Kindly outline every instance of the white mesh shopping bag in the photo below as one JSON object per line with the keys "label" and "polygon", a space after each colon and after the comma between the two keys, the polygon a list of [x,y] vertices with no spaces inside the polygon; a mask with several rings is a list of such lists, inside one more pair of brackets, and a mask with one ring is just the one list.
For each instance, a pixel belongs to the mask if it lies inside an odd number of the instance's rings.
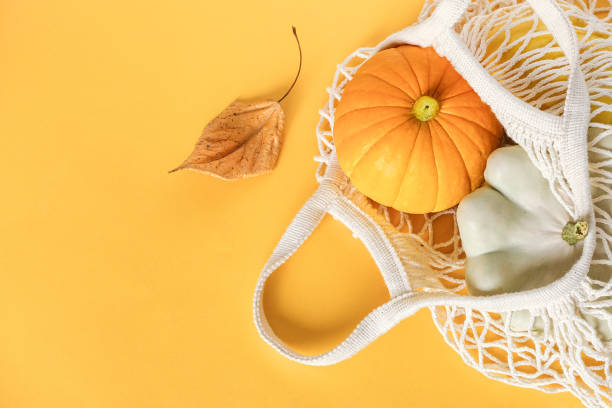
{"label": "white mesh shopping bag", "polygon": [[[589,321],[596,318],[612,326],[612,124],[612,4],[607,0],[528,0],[440,0],[426,3],[418,23],[394,34],[375,47],[359,49],[338,66],[317,130],[321,165],[316,173],[320,186],[298,213],[262,270],[254,297],[255,322],[262,337],[285,357],[308,365],[330,365],[348,358],[420,308],[429,307],[440,333],[467,363],[489,377],[515,385],[536,388],[546,392],[570,391],[592,408],[612,405],[612,342],[603,341]],[[508,136],[522,147],[550,184],[556,198],[574,219],[585,219],[594,228],[580,244],[581,256],[561,278],[542,288],[490,296],[469,296],[465,290],[464,257],[456,224],[448,239],[435,240],[437,220],[455,216],[455,209],[418,217],[397,212],[371,201],[354,189],[337,164],[333,142],[334,111],[346,84],[365,61],[382,49],[402,44],[430,46],[447,58],[497,116]],[[388,287],[391,300],[368,314],[347,339],[331,351],[315,356],[303,356],[291,350],[274,334],[263,313],[262,295],[266,279],[298,249],[327,213],[344,223],[368,248]],[[510,326],[510,312],[529,309],[532,328],[537,318],[543,329],[514,332]],[[528,47],[534,39],[550,37],[541,47]]]}

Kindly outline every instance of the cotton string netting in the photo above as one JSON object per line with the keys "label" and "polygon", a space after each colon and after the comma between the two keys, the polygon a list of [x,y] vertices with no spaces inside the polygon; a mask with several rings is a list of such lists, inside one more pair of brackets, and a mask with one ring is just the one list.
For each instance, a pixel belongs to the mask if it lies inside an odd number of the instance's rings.
{"label": "cotton string netting", "polygon": [[[612,143],[612,4],[607,0],[559,1],[574,28],[580,48],[579,62],[586,81],[591,101],[591,119],[588,135],[589,169],[596,225],[592,232],[596,234],[596,247],[588,277],[566,297],[553,304],[532,311],[530,329],[526,332],[513,332],[510,327],[510,313],[492,313],[455,305],[430,306],[434,322],[448,344],[457,351],[465,362],[489,377],[509,384],[534,388],[547,392],[571,391],[588,407],[612,406],[612,342],[604,342],[587,320],[597,318],[612,324]],[[508,91],[534,107],[555,115],[562,115],[568,86],[569,64],[566,56],[528,3],[514,0],[472,1],[467,10],[455,25],[454,30],[484,68]],[[353,188],[347,179],[340,181],[342,194],[379,224],[397,251],[413,289],[422,292],[436,292],[467,295],[463,266],[465,261],[455,217],[455,207],[443,212],[419,216],[401,213],[371,201]],[[329,92],[329,101],[320,112],[321,118],[317,128],[317,139],[320,152],[317,180],[324,180],[326,167],[335,161],[333,133],[334,110],[345,86],[363,63],[379,50],[374,48],[359,48],[338,66]],[[571,214],[571,199],[566,181],[560,176],[561,160],[551,147],[526,139],[518,140],[550,183],[556,196]],[[423,21],[432,15],[439,1],[428,1],[422,11],[418,21]],[[535,331],[535,319],[541,320],[544,329]],[[520,139],[520,132],[509,132],[510,137]],[[542,39],[542,46],[529,48]]]}

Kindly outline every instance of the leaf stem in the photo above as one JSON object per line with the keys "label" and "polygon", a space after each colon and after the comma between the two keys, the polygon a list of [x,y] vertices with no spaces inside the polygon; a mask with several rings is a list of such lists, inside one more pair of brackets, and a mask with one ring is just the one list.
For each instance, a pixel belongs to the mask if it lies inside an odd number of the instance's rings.
{"label": "leaf stem", "polygon": [[289,88],[286,92],[277,102],[279,103],[286,98],[295,85],[297,81],[301,71],[302,63],[302,51],[299,39],[297,34],[296,29],[293,25],[292,30],[298,46],[299,54],[299,64],[298,71],[295,78],[293,82]]}
{"label": "leaf stem", "polygon": [[574,245],[585,238],[588,232],[588,224],[584,221],[581,220],[574,223],[570,221],[565,225],[562,231],[562,239],[566,241],[570,245]]}

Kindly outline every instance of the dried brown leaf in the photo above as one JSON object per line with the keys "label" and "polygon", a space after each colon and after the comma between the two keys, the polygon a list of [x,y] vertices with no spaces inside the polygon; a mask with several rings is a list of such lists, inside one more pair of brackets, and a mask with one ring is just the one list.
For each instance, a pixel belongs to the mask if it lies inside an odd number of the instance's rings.
{"label": "dried brown leaf", "polygon": [[297,43],[299,54],[299,64],[297,73],[293,82],[283,96],[277,101],[268,101],[253,103],[236,101],[231,104],[206,126],[193,151],[183,164],[170,172],[185,169],[198,170],[225,179],[234,179],[248,177],[270,172],[275,167],[282,146],[285,115],[280,105],[281,101],[287,97],[295,85],[300,74],[302,65],[302,51],[296,29],[292,26],[292,31]]}
{"label": "dried brown leaf", "polygon": [[194,149],[185,162],[171,172],[183,169],[189,169],[201,171],[225,179],[234,179],[254,176],[270,172],[276,165],[283,141],[283,132],[285,115],[278,101],[269,101],[254,103],[236,101],[231,104],[206,126]]}

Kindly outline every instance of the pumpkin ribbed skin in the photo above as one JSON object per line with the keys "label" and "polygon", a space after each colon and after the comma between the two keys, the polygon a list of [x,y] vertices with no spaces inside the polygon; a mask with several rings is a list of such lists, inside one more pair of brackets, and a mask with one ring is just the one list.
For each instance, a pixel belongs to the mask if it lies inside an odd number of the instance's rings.
{"label": "pumpkin ribbed skin", "polygon": [[[433,49],[406,45],[379,52],[360,67],[355,76],[346,86],[336,109],[333,132],[337,155],[341,167],[358,190],[375,201],[401,211],[420,214],[444,210],[453,206],[482,183],[487,157],[499,144],[504,130],[491,111],[446,59],[437,55]],[[428,119],[431,115],[422,115],[423,100],[430,101],[429,97],[437,101],[439,111],[429,120],[418,120],[413,110],[416,101],[421,113],[419,117]]]}

